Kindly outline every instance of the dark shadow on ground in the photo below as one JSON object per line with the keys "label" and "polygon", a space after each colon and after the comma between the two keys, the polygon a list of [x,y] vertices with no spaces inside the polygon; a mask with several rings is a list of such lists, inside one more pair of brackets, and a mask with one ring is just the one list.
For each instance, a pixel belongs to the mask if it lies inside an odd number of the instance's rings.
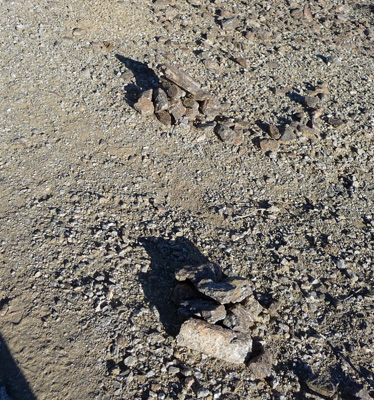
{"label": "dark shadow on ground", "polygon": [[188,239],[182,238],[175,240],[168,240],[160,238],[151,237],[139,238],[140,243],[144,247],[151,259],[150,271],[146,273],[140,273],[139,278],[147,301],[157,309],[162,323],[167,333],[175,337],[178,333],[180,328],[180,322],[177,313],[177,308],[172,302],[170,298],[176,283],[175,278],[175,271],[186,265],[197,265],[208,261],[202,253]]}
{"label": "dark shadow on ground", "polygon": [[135,83],[128,83],[125,87],[125,91],[126,93],[125,98],[127,102],[132,107],[136,102],[141,94],[145,91],[150,89],[154,89],[161,86],[159,79],[156,73],[153,69],[149,68],[146,63],[141,62],[116,54],[115,57],[129,70],[134,74]]}
{"label": "dark shadow on ground", "polygon": [[17,364],[13,358],[2,336],[0,334],[0,400],[37,400],[33,393]]}

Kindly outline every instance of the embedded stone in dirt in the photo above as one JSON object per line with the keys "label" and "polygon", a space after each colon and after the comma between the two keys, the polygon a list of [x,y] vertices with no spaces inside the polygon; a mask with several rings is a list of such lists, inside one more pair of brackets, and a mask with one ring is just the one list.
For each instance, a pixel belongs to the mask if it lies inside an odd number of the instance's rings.
{"label": "embedded stone in dirt", "polygon": [[219,326],[210,324],[201,320],[191,319],[183,323],[179,334],[177,338],[177,342],[179,346],[184,346],[190,349],[204,353],[208,355],[228,362],[240,364],[245,362],[248,358],[252,349],[252,341],[251,337],[248,333],[236,332],[223,328]]}
{"label": "embedded stone in dirt", "polygon": [[237,137],[237,133],[232,129],[226,126],[221,124],[217,124],[214,130],[218,137],[224,142],[228,144],[235,144],[235,141]]}

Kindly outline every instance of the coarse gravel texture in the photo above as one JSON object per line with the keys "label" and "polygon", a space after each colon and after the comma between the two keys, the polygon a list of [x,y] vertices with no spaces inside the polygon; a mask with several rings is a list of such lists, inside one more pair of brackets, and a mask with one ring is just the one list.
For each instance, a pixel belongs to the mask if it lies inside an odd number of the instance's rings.
{"label": "coarse gravel texture", "polygon": [[[371,399],[374,393],[374,252],[374,84],[374,9],[371,1],[291,1],[155,0],[134,1],[64,0],[3,0],[0,4],[0,108],[0,321],[1,347],[6,346],[21,374],[0,377],[0,393],[13,399],[325,399]],[[247,365],[235,366],[177,346],[175,337],[180,327],[170,297],[175,284],[174,271],[184,264],[215,261],[228,276],[239,275],[251,280],[256,299],[267,309],[262,320],[250,334],[272,353],[274,365],[269,379],[255,380]],[[211,128],[201,129],[186,124],[165,127],[152,115],[144,118],[132,106],[141,92],[158,86],[160,63],[181,66],[207,90],[229,106],[226,116],[242,126],[243,144],[236,146],[222,143]],[[295,114],[304,113],[306,120],[313,111],[306,105],[305,96],[324,82],[330,93],[321,100],[318,134],[308,135],[296,130],[270,147],[260,143],[270,137],[263,126],[295,127]],[[312,380],[327,376],[327,390]],[[16,383],[23,377],[30,388]]]}

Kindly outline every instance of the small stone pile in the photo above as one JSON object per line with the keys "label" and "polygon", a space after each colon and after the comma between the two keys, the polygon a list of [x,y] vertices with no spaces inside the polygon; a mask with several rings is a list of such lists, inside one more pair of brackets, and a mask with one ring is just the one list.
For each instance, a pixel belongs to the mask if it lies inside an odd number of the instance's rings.
{"label": "small stone pile", "polygon": [[263,309],[259,302],[254,298],[250,282],[244,278],[236,276],[232,277],[224,277],[220,267],[212,262],[196,266],[185,266],[176,273],[177,284],[172,297],[173,302],[178,305],[178,313],[183,322],[177,341],[180,345],[232,363],[244,363],[249,361],[250,365],[257,362],[257,367],[252,369],[256,372],[256,377],[261,378],[270,375],[271,365],[271,356],[266,350],[251,360],[252,342],[250,331],[259,319],[259,316]]}
{"label": "small stone pile", "polygon": [[134,105],[134,108],[144,116],[149,116],[154,114],[161,123],[167,126],[178,125],[193,125],[204,128],[211,126],[219,138],[223,141],[229,144],[240,144],[241,140],[239,133],[223,123],[217,123],[217,120],[224,120],[223,115],[229,108],[227,104],[222,103],[214,96],[202,89],[199,83],[184,71],[174,66],[163,65],[159,68],[163,76],[160,80],[161,86],[156,88],[144,91]]}

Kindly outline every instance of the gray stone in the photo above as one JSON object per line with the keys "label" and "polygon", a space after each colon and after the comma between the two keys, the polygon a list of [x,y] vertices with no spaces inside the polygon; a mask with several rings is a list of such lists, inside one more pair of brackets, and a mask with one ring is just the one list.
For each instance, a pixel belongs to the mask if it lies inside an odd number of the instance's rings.
{"label": "gray stone", "polygon": [[318,97],[306,96],[304,98],[304,103],[307,107],[312,108],[318,108],[320,101],[320,99]]}
{"label": "gray stone", "polygon": [[291,141],[296,139],[297,137],[294,132],[292,128],[288,127],[285,127],[285,129],[281,136],[279,140],[282,141]]}
{"label": "gray stone", "polygon": [[239,25],[239,20],[235,17],[231,17],[229,18],[222,18],[224,19],[220,20],[220,24],[223,30],[232,30],[236,29]]}
{"label": "gray stone", "polygon": [[180,316],[183,320],[185,320],[191,317],[195,317],[202,318],[206,321],[213,324],[226,318],[226,310],[224,306],[211,301],[201,300],[189,300],[181,303],[181,307],[177,310]]}
{"label": "gray stone", "polygon": [[159,88],[157,88],[154,93],[154,104],[155,112],[157,113],[161,111],[167,110],[169,106],[168,98],[167,95],[163,89]]}
{"label": "gray stone", "polygon": [[322,374],[318,376],[314,376],[306,380],[306,385],[313,391],[319,394],[327,397],[331,397],[335,394],[336,390],[336,388],[332,383],[329,375],[325,374]]}
{"label": "gray stone", "polygon": [[237,133],[232,129],[226,126],[221,124],[217,124],[214,130],[218,137],[224,142],[228,144],[234,144],[237,137]]}
{"label": "gray stone", "polygon": [[183,323],[179,334],[177,338],[177,342],[179,346],[184,346],[190,349],[204,353],[208,355],[228,362],[240,364],[245,362],[250,355],[252,347],[252,340],[249,334],[229,330],[216,325],[213,325],[201,320],[191,319]]}
{"label": "gray stone", "polygon": [[244,306],[240,304],[236,304],[227,310],[227,315],[223,322],[223,325],[235,331],[248,332],[250,327],[254,325],[256,321],[256,316],[252,315],[249,309]]}
{"label": "gray stone", "polygon": [[222,282],[218,282],[218,283],[208,279],[202,280],[195,285],[198,291],[207,296],[215,300],[221,304],[236,303],[242,301],[247,297],[252,294],[252,289],[249,281],[244,278],[238,277],[225,278]]}
{"label": "gray stone", "polygon": [[276,152],[279,148],[279,143],[277,142],[278,141],[265,139],[260,142],[260,147],[262,151],[266,152],[271,151]]}
{"label": "gray stone", "polygon": [[184,116],[186,112],[186,108],[183,105],[180,99],[176,99],[178,100],[175,100],[170,104],[169,109],[170,114],[174,117],[175,121],[177,122]]}
{"label": "gray stone", "polygon": [[260,313],[264,310],[260,303],[253,297],[253,294],[252,296],[248,296],[241,304],[247,309],[250,311],[251,315],[254,319],[255,320],[257,320]]}
{"label": "gray stone", "polygon": [[209,94],[201,89],[200,84],[185,72],[173,66],[162,65],[160,70],[164,73],[165,78],[179,86],[179,87],[192,94],[196,100],[204,100],[210,97]]}
{"label": "gray stone", "polygon": [[214,282],[219,282],[222,278],[222,272],[220,268],[217,264],[210,262],[206,263],[195,266],[191,265],[185,266],[176,272],[176,279],[179,281],[183,281],[188,280],[194,283],[197,283],[204,279],[212,280]]}
{"label": "gray stone", "polygon": [[222,104],[219,102],[217,98],[210,98],[212,99],[208,99],[201,102],[200,111],[202,114],[206,115],[208,119],[213,119],[217,116],[223,114],[228,109],[228,105]]}

